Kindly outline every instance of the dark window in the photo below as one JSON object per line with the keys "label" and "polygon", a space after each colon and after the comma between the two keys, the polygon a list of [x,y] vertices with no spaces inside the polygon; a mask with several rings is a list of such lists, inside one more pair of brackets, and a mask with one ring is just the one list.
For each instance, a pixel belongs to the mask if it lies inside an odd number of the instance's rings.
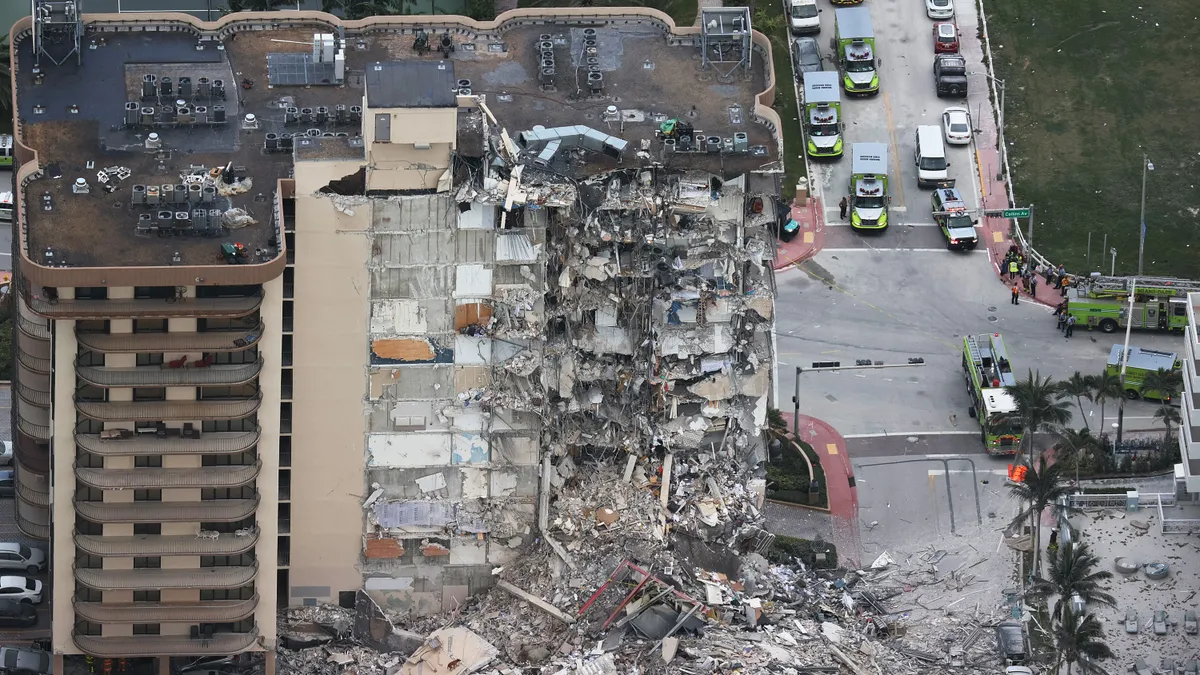
{"label": "dark window", "polygon": [[253,465],[256,460],[256,451],[249,451],[232,455],[219,454],[221,455],[202,455],[202,466],[246,466]]}
{"label": "dark window", "polygon": [[200,591],[200,601],[223,600],[243,600],[252,598],[254,595],[254,586],[249,586],[236,589],[204,589]]}
{"label": "dark window", "polygon": [[105,357],[103,353],[87,350],[83,350],[79,355],[77,359],[77,366],[86,366],[101,367],[105,365]]}
{"label": "dark window", "polygon": [[150,287],[135,287],[134,297],[138,299],[165,299],[177,297],[177,290],[175,286],[154,286]]}
{"label": "dark window", "polygon": [[248,529],[256,526],[255,518],[251,517],[241,521],[233,522],[201,522],[199,529],[203,530],[216,531],[222,533],[231,534],[240,529]]}
{"label": "dark window", "polygon": [[243,486],[236,488],[203,488],[201,491],[201,500],[204,501],[234,499],[253,499],[256,493],[254,486]]}
{"label": "dark window", "polygon": [[99,333],[104,334],[109,332],[110,325],[108,320],[91,319],[89,320],[80,320],[76,322],[76,331],[80,333]]}
{"label": "dark window", "polygon": [[135,467],[162,467],[162,455],[140,455],[135,457]]}
{"label": "dark window", "polygon": [[76,391],[76,401],[102,402],[108,400],[108,389],[86,384],[80,384]]}
{"label": "dark window", "polygon": [[134,569],[161,569],[161,557],[133,557],[133,565]]}
{"label": "dark window", "polygon": [[141,501],[158,502],[162,501],[162,489],[135,489],[134,494],[134,501],[137,502]]}
{"label": "dark window", "polygon": [[76,501],[80,501],[99,502],[103,501],[103,490],[81,486],[76,488],[75,497]]}
{"label": "dark window", "polygon": [[235,364],[246,364],[255,363],[258,359],[258,354],[257,347],[243,351],[231,352],[221,352],[213,353],[213,363],[218,365]]}
{"label": "dark window", "polygon": [[133,635],[159,635],[160,628],[160,624],[133,624]]}
{"label": "dark window", "polygon": [[339,591],[339,606],[346,609],[354,609],[357,595],[357,591]]}
{"label": "dark window", "polygon": [[200,563],[200,568],[223,567],[249,566],[254,563],[254,558],[253,554],[247,553],[248,554],[224,556],[201,556]]}
{"label": "dark window", "polygon": [[135,523],[133,526],[133,531],[134,535],[161,535],[162,531],[162,527],[161,523]]}
{"label": "dark window", "polygon": [[108,298],[108,291],[107,287],[77,287],[75,290],[75,299],[84,299],[103,300]]}
{"label": "dark window", "polygon": [[162,365],[164,362],[164,355],[161,353],[138,353],[136,356],[136,366],[145,366]]}
{"label": "dark window", "polygon": [[282,467],[290,467],[292,457],[291,436],[281,436],[279,439],[279,465]]}
{"label": "dark window", "polygon": [[196,298],[243,297],[248,297],[258,295],[261,291],[261,286],[198,286],[196,289]]}
{"label": "dark window", "polygon": [[75,591],[75,599],[80,602],[102,602],[103,598],[103,592],[95,589],[92,589],[77,583]]}
{"label": "dark window", "polygon": [[161,591],[155,590],[150,591],[134,591],[133,596],[133,602],[161,602]]}
{"label": "dark window", "polygon": [[168,321],[165,319],[135,319],[133,323],[133,333],[163,333],[168,331]]}
{"label": "dark window", "polygon": [[100,523],[94,523],[77,515],[75,522],[75,529],[77,533],[81,535],[100,536],[103,534],[103,525]]}
{"label": "dark window", "polygon": [[228,420],[202,421],[202,433],[221,432],[251,432],[257,430],[257,423],[254,417],[249,417],[238,420]]}
{"label": "dark window", "polygon": [[166,388],[155,387],[153,388],[133,388],[133,401],[166,401]]}
{"label": "dark window", "polygon": [[93,556],[81,553],[76,555],[75,562],[75,567],[86,569],[103,569],[103,558],[99,556]]}
{"label": "dark window", "polygon": [[76,634],[90,636],[101,636],[102,634],[101,624],[84,621],[77,621],[75,624],[74,631]]}

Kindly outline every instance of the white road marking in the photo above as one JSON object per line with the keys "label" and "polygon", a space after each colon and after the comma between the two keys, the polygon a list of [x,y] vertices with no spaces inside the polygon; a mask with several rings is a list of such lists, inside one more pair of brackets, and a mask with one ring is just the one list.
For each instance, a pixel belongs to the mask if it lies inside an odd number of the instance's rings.
{"label": "white road marking", "polygon": [[911,436],[916,437],[944,435],[978,435],[979,431],[955,430],[948,431],[918,432],[907,433],[903,432],[888,433],[848,434],[843,435],[843,439],[874,438],[892,437],[895,438],[905,438]]}
{"label": "white road marking", "polygon": [[[941,248],[831,248],[827,247],[820,250],[823,252],[844,252],[859,251],[882,252],[929,252],[948,253],[947,249],[943,247]],[[987,250],[977,249],[972,251],[949,251],[955,254],[965,253],[986,254]]]}
{"label": "white road marking", "polygon": [[[950,469],[949,474],[976,474],[999,475],[1007,477],[1008,474],[1006,469],[984,469],[973,472],[969,469]],[[942,476],[946,474],[946,469],[931,469],[927,471],[929,476]]]}

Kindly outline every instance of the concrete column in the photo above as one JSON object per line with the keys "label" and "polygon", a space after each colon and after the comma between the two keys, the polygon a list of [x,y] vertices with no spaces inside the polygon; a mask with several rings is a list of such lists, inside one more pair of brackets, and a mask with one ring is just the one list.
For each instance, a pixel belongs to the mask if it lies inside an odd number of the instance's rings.
{"label": "concrete column", "polygon": [[276,675],[276,652],[272,649],[264,653],[264,660],[265,666],[264,671],[264,675]]}
{"label": "concrete column", "polygon": [[63,675],[65,672],[64,655],[61,653],[55,653],[53,659],[53,672],[57,675]]}
{"label": "concrete column", "polygon": [[170,675],[170,657],[156,657],[158,675]]}

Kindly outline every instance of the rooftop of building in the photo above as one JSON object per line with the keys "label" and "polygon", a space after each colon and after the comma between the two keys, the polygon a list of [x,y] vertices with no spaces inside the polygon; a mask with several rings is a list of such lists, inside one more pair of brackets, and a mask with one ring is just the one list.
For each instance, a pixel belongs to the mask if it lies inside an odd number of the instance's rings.
{"label": "rooftop of building", "polygon": [[[27,34],[13,46],[20,140],[38,153],[41,171],[24,190],[28,257],[42,265],[108,267],[222,264],[221,242],[238,241],[262,261],[276,254],[273,192],[279,179],[291,176],[293,160],[362,159],[360,122],[335,121],[336,106],[362,106],[366,90],[370,104],[382,106],[452,106],[465,87],[484,100],[497,125],[516,140],[523,131],[580,125],[627,142],[622,159],[580,150],[560,153],[558,169],[578,175],[655,164],[731,176],[774,167],[779,155],[772,130],[754,120],[755,98],[767,88],[769,64],[755,51],[749,69],[720,64],[703,67],[698,39],[671,37],[652,21],[571,23],[568,15],[563,22],[515,26],[491,33],[455,30],[449,69],[439,68],[441,52],[417,54],[412,34],[347,30],[345,41],[345,81],[337,86],[322,80],[312,62],[314,28],[307,26],[232,33],[224,42],[201,40],[189,32],[99,33],[90,26],[83,38],[81,65],[72,56],[59,65],[42,57],[38,74],[33,70],[33,41]],[[133,188],[184,184],[183,174],[208,172],[229,165],[236,168],[241,188],[224,189],[210,202],[172,206],[144,204]],[[657,133],[662,122],[673,117],[690,122],[698,134],[722,138],[722,152],[667,152]],[[458,133],[460,149],[477,157],[484,144],[480,111],[463,108]],[[213,210],[243,209],[255,223],[233,230],[215,229]],[[292,152],[265,152],[268,133],[305,135]],[[329,110],[329,121],[286,122],[287,107]],[[145,76],[173,80],[170,94],[149,96],[143,89]],[[554,76],[540,76],[546,35],[559,61]],[[291,69],[294,84],[270,83],[268,55],[286,55],[272,67],[277,75]],[[164,107],[183,108],[196,122],[162,124]],[[585,83],[590,65],[603,75],[603,90],[593,93]],[[416,71],[423,86],[405,89],[397,78],[411,78]],[[191,96],[180,96],[179,78],[191,78]],[[82,177],[88,184],[87,194],[77,194],[72,187]],[[154,126],[143,126],[145,108],[153,108]],[[741,151],[723,147],[740,132]],[[225,107],[225,124],[214,123],[217,105]],[[420,66],[399,68],[392,62],[420,60]],[[225,84],[223,98],[212,93],[218,79]],[[211,214],[192,224],[197,207]],[[437,47],[442,33],[430,31],[430,44]],[[210,83],[207,96],[200,91],[201,77]],[[180,211],[189,211],[189,220],[174,220]],[[113,18],[91,15],[92,22]]]}

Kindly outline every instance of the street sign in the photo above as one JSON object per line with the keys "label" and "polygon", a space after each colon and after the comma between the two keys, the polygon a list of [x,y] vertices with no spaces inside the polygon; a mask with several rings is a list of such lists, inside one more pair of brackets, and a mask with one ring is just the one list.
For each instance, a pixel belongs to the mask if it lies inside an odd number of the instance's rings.
{"label": "street sign", "polygon": [[1011,208],[1013,209],[993,210],[986,210],[983,215],[990,217],[1017,218],[1028,218],[1031,214],[1031,208]]}

